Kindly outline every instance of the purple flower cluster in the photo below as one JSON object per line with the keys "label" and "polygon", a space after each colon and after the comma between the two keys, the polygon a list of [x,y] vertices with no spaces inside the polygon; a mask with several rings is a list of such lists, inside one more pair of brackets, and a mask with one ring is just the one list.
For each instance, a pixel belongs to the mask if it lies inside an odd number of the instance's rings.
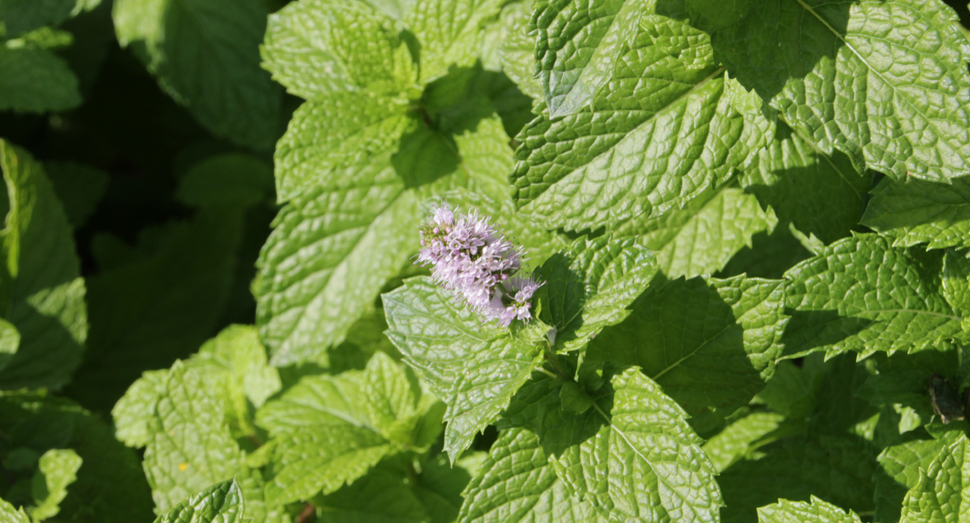
{"label": "purple flower cluster", "polygon": [[467,214],[457,214],[446,205],[439,205],[432,209],[432,221],[421,230],[422,237],[418,263],[424,266],[431,265],[433,278],[445,288],[453,292],[490,321],[496,320],[506,327],[515,319],[531,321],[531,300],[534,293],[542,284],[531,279],[514,276],[521,266],[521,256],[514,246],[489,223],[489,219],[473,211]]}

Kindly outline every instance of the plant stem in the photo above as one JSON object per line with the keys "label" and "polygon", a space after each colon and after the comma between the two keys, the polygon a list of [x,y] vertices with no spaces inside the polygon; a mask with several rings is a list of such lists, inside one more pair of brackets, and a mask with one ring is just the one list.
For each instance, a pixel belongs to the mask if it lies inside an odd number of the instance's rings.
{"label": "plant stem", "polygon": [[295,523],[306,523],[312,520],[315,520],[315,506],[308,502],[305,505],[303,509],[298,516]]}
{"label": "plant stem", "polygon": [[557,376],[564,381],[572,381],[572,379],[566,376],[567,374],[557,358],[552,352],[550,347],[547,345],[545,349],[545,359],[550,365]]}

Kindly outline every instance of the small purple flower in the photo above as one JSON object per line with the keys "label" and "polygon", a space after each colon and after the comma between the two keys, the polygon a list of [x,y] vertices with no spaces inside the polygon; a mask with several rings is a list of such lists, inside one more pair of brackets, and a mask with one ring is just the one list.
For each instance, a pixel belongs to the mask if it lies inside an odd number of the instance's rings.
{"label": "small purple flower", "polygon": [[431,265],[434,280],[463,300],[490,320],[495,320],[507,327],[513,319],[529,322],[532,295],[541,284],[531,279],[513,277],[521,266],[521,255],[511,242],[490,224],[488,217],[484,217],[473,211],[467,214],[456,214],[448,205],[439,205],[432,209],[432,219],[422,230],[421,249],[417,257],[417,263],[426,266]]}
{"label": "small purple flower", "polygon": [[535,291],[544,284],[530,278],[513,277],[497,287],[487,307],[481,312],[490,320],[496,320],[504,326],[508,326],[515,318],[525,322],[531,321],[532,317],[530,312],[531,306],[531,300]]}

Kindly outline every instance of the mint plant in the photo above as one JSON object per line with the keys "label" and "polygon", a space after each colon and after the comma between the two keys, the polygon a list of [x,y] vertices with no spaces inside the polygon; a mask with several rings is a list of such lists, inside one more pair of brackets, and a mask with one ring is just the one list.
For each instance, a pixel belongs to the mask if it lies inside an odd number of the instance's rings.
{"label": "mint plant", "polygon": [[970,8],[941,0],[788,0],[715,2],[708,0],[0,0],[0,170],[5,181],[0,273],[0,520],[16,522],[322,522],[493,523],[541,522],[906,523],[967,520],[970,347],[970,62]]}

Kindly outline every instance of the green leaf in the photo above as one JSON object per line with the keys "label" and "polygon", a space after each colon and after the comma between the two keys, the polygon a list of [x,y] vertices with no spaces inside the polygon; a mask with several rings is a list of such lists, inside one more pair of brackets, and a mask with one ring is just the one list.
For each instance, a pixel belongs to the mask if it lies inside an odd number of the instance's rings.
{"label": "green leaf", "polygon": [[555,329],[555,343],[561,352],[581,349],[604,328],[617,324],[629,315],[628,307],[650,283],[657,272],[655,260],[649,251],[637,244],[634,238],[611,239],[605,236],[594,239],[580,238],[562,253],[553,256],[536,271],[536,277],[545,283],[536,294],[540,308],[539,319]]}
{"label": "green leaf", "polygon": [[471,479],[469,467],[482,460],[483,454],[479,452],[461,460],[452,468],[443,454],[435,454],[426,459],[403,455],[401,459],[386,460],[352,483],[331,494],[315,497],[313,501],[327,520],[336,523],[354,523],[364,521],[379,523],[455,523],[462,501],[461,492]]}
{"label": "green leaf", "polygon": [[723,187],[705,191],[692,200],[682,209],[673,211],[658,218],[632,219],[615,230],[613,234],[638,236],[638,243],[655,252],[660,270],[666,277],[675,278],[681,276],[692,277],[722,270],[733,255],[745,246],[752,247],[752,237],[759,232],[772,230],[777,222],[773,211],[763,211],[756,198],[736,188]]}
{"label": "green leaf", "polygon": [[948,251],[944,257],[943,272],[943,294],[947,301],[955,310],[966,316],[970,313],[970,259],[966,255]]}
{"label": "green leaf", "polygon": [[3,518],[4,523],[32,523],[29,517],[23,510],[23,508],[16,508],[8,502],[6,500],[0,499],[0,518]]}
{"label": "green leaf", "polygon": [[[403,135],[413,129],[414,122],[406,113],[407,107],[402,101],[381,97],[368,93],[336,93],[321,100],[306,103],[296,111],[286,133],[278,144],[275,155],[278,199],[287,202],[303,192],[309,192],[323,180],[336,187],[341,187],[342,179],[357,180],[377,179],[379,172],[389,169],[392,156],[399,146]],[[365,173],[357,174],[365,168]]]}
{"label": "green leaf", "polygon": [[245,512],[245,508],[242,490],[236,480],[229,480],[212,486],[192,496],[175,506],[164,515],[158,517],[154,523],[242,523]]}
{"label": "green leaf", "polygon": [[6,37],[10,38],[46,26],[58,25],[81,10],[85,0],[2,0],[0,4],[0,21],[6,29]]}
{"label": "green leaf", "polygon": [[283,504],[309,498],[321,492],[325,494],[332,492],[362,476],[383,458],[396,451],[374,428],[349,426],[323,426],[314,432],[301,432],[287,437],[278,443],[271,467],[274,474],[266,489],[267,498],[274,504]]}
{"label": "green leaf", "polygon": [[36,522],[56,516],[60,511],[60,504],[67,495],[67,487],[77,479],[77,473],[82,464],[82,460],[75,451],[68,449],[53,449],[44,453],[39,460],[39,468],[33,479],[32,490],[33,497],[39,503],[29,510],[31,516]]}
{"label": "green leaf", "polygon": [[175,197],[180,201],[192,207],[201,208],[210,208],[222,206],[242,208],[249,208],[268,203],[273,190],[273,176],[272,167],[260,158],[251,155],[234,153],[213,156],[193,165],[181,178]]}
{"label": "green leaf", "polygon": [[187,107],[196,119],[211,132],[241,145],[259,149],[268,148],[280,134],[281,90],[261,68],[258,49],[266,30],[267,8],[260,0],[225,0],[214,2],[207,0],[118,0],[113,6],[113,19],[119,43],[124,47],[131,46],[158,80],[163,89],[178,102]]}
{"label": "green leaf", "polygon": [[692,25],[709,33],[713,33],[730,25],[742,21],[751,9],[757,5],[756,0],[731,0],[727,1],[707,0],[686,0],[685,4],[687,12],[690,17]]}
{"label": "green leaf", "polygon": [[921,470],[928,470],[932,462],[944,447],[951,444],[954,440],[940,439],[912,440],[885,448],[878,457],[879,464],[885,473],[876,476],[875,500],[876,508],[875,515],[876,521],[899,521],[902,504],[908,490],[916,486],[919,480]]}
{"label": "green leaf", "polygon": [[787,306],[795,310],[785,333],[786,356],[801,355],[823,349],[829,356],[849,351],[859,352],[864,357],[880,351],[893,352],[897,351],[912,352],[935,342],[959,335],[961,319],[943,297],[940,279],[942,257],[916,249],[905,250],[892,248],[887,240],[875,235],[860,235],[842,240],[824,248],[820,254],[797,265],[785,274],[788,281]]}
{"label": "green leaf", "polygon": [[701,439],[694,434],[685,421],[686,413],[670,398],[663,393],[658,385],[634,368],[613,378],[614,397],[610,423],[608,473],[608,490],[614,513],[630,518],[685,520],[715,522],[722,502],[720,489],[714,477],[716,473],[712,464],[700,447]]}
{"label": "green leaf", "polygon": [[800,523],[810,521],[814,523],[861,523],[858,515],[851,511],[846,512],[838,507],[813,496],[810,503],[782,500],[777,504],[758,508],[758,523]]}
{"label": "green leaf", "polygon": [[630,520],[634,518],[703,521],[716,521],[721,499],[713,465],[701,448],[701,440],[686,422],[687,415],[677,403],[661,391],[659,386],[634,367],[612,378],[612,388],[606,385],[590,395],[594,401],[593,408],[581,414],[563,411],[560,400],[562,381],[541,376],[531,382],[516,398],[506,414],[505,426],[520,426],[536,431],[544,451],[569,494],[587,502],[615,519]]}
{"label": "green leaf", "polygon": [[71,395],[87,405],[109,410],[145,369],[168,368],[175,359],[190,355],[215,331],[229,296],[243,224],[243,208],[214,207],[200,210],[189,220],[170,223],[161,231],[157,245],[151,251],[141,253],[127,264],[102,272],[90,281],[89,303],[92,329],[85,361],[70,387]]}
{"label": "green leaf", "polygon": [[116,437],[128,446],[137,448],[147,446],[152,440],[155,432],[154,428],[155,407],[160,397],[166,393],[167,387],[168,370],[158,370],[156,371],[146,371],[139,379],[134,382],[125,394],[117,403],[112,410],[112,416],[116,429]]}
{"label": "green leaf", "polygon": [[725,506],[721,514],[723,523],[753,522],[758,508],[781,499],[796,501],[806,501],[815,496],[841,507],[849,508],[859,513],[873,511],[873,476],[877,469],[874,452],[867,442],[857,439],[824,437],[817,441],[792,439],[761,448],[765,455],[759,459],[739,461],[724,471],[718,479],[724,493]]}
{"label": "green leaf", "polygon": [[532,13],[531,5],[526,0],[505,5],[500,16],[501,31],[500,36],[499,51],[502,70],[519,88],[523,93],[534,99],[543,98],[542,86],[535,76],[535,66],[533,60],[535,49],[535,38],[529,36],[528,26]]}
{"label": "green leaf", "polygon": [[746,191],[753,193],[764,206],[770,206],[782,222],[790,222],[799,230],[807,234],[813,234],[827,244],[847,236],[860,220],[870,185],[870,177],[860,174],[848,157],[837,151],[830,155],[823,153],[811,140],[780,122],[774,138],[759,155],[757,167],[746,170],[740,180]]}
{"label": "green leaf", "polygon": [[782,350],[780,340],[788,320],[784,312],[785,284],[780,281],[750,279],[742,276],[725,280],[709,279],[674,280],[634,301],[631,317],[619,325],[602,333],[590,345],[588,356],[589,360],[610,361],[623,365],[637,365],[654,380],[692,416],[713,416],[723,418],[745,404],[762,389],[774,371],[774,364]]}
{"label": "green leaf", "polygon": [[756,447],[759,440],[779,428],[785,416],[772,412],[753,412],[727,426],[719,433],[711,438],[704,444],[703,449],[712,462],[717,471],[721,472],[737,461],[743,458]]}
{"label": "green leaf", "polygon": [[366,398],[366,408],[369,417],[385,438],[405,444],[410,443],[410,432],[414,427],[414,417],[419,414],[419,402],[421,398],[421,387],[413,373],[383,353],[375,353],[368,363],[364,376],[364,384],[363,391]]}
{"label": "green leaf", "polygon": [[743,248],[732,258],[717,276],[724,277],[745,274],[751,277],[778,279],[782,278],[785,272],[799,262],[808,258],[812,255],[793,234],[789,227],[776,227],[771,234],[759,233],[752,237],[752,246]]}
{"label": "green leaf", "polygon": [[[257,331],[253,326],[232,325],[221,331],[219,335],[205,343],[199,350],[198,355],[189,360],[188,365],[199,364],[212,361],[230,374],[229,386],[231,395],[240,397],[235,399],[237,403],[249,402],[258,409],[275,393],[282,387],[277,369],[268,365],[265,347],[260,342]],[[213,371],[207,371],[211,376]]]}
{"label": "green leaf", "polygon": [[536,3],[530,30],[537,30],[535,57],[546,103],[553,118],[573,114],[591,103],[601,92],[610,90],[608,84],[623,70],[614,63],[619,62],[627,44],[637,35],[641,20],[652,6],[643,0],[612,0],[595,5],[578,2],[555,2],[544,0]]}
{"label": "green leaf", "polygon": [[406,482],[404,474],[400,474],[388,467],[376,467],[371,472],[350,484],[331,494],[315,498],[314,502],[326,516],[327,520],[334,523],[352,523],[364,521],[379,523],[429,523],[428,511],[416,494],[413,487]]}
{"label": "green leaf", "polygon": [[970,76],[965,65],[970,54],[970,43],[957,30],[955,13],[940,1],[905,0],[890,2],[866,1],[858,2],[772,0],[750,10],[744,20],[716,32],[711,39],[718,57],[744,86],[755,89],[787,123],[815,141],[821,150],[831,155],[835,149],[901,181],[909,176],[940,181],[966,175],[970,170],[966,158],[970,157],[970,114],[967,107]]}
{"label": "green leaf", "polygon": [[542,358],[542,346],[512,336],[507,329],[484,323],[480,316],[459,302],[448,292],[435,285],[430,278],[416,278],[407,281],[403,287],[382,296],[389,327],[388,336],[420,378],[427,384],[432,393],[448,405],[445,417],[448,424],[445,434],[445,449],[454,462],[471,443],[476,433],[481,432],[507,407],[512,396],[527,380]]}
{"label": "green leaf", "polygon": [[[180,365],[204,372],[210,382],[210,387],[220,391],[224,406],[234,418],[239,428],[248,436],[255,436],[256,431],[251,422],[251,408],[260,408],[267,399],[281,388],[279,372],[268,365],[265,349],[259,341],[256,329],[249,326],[233,325],[225,329],[216,337],[205,343],[196,355]],[[154,423],[157,401],[167,394],[166,382],[170,373],[166,370],[144,372],[112,409],[118,439],[133,447],[142,447],[148,445],[158,428]]]}
{"label": "green leaf", "polygon": [[154,431],[144,457],[145,472],[153,491],[153,497],[159,510],[167,512],[192,493],[200,491],[215,482],[231,478],[240,470],[242,459],[241,450],[227,427],[224,402],[205,374],[180,363],[172,367],[165,385],[167,392],[158,400],[155,410]]}
{"label": "green leaf", "polygon": [[109,175],[100,169],[79,163],[71,162],[48,161],[44,163],[45,170],[72,226],[76,229],[82,227],[90,216],[94,213],[106,190],[109,182]]}
{"label": "green leaf", "polygon": [[491,449],[487,460],[463,493],[466,498],[458,518],[459,523],[517,523],[521,522],[542,523],[581,523],[606,521],[590,505],[569,494],[549,463],[536,435],[523,429],[509,429],[501,433]]}
{"label": "green leaf", "polygon": [[30,387],[61,388],[80,362],[88,330],[84,280],[80,276],[80,268],[70,225],[40,164],[22,150],[0,139],[0,163],[6,183],[6,192],[9,203],[0,207],[8,210],[2,235],[4,264],[0,277],[0,315],[16,328],[20,335],[19,349],[7,361],[0,374],[0,387],[7,389]]}
{"label": "green leaf", "polygon": [[15,48],[0,45],[0,110],[39,113],[64,111],[78,106],[81,102],[77,78],[64,60],[47,50],[27,47]]}
{"label": "green leaf", "polygon": [[0,319],[0,369],[7,363],[19,348],[21,339],[20,334],[14,326],[5,320]]}
{"label": "green leaf", "polygon": [[928,389],[931,377],[935,375],[950,379],[951,385],[961,389],[957,374],[960,370],[960,360],[959,349],[951,344],[942,344],[930,350],[924,350],[909,354],[896,354],[887,358],[877,358],[877,366],[878,374],[868,376],[863,386],[858,392],[859,397],[865,399],[874,405],[898,405],[910,408],[926,423],[934,414]]}
{"label": "green leaf", "polygon": [[278,504],[310,498],[318,493],[329,494],[361,477],[382,458],[406,449],[429,445],[421,430],[425,414],[432,410],[433,398],[424,398],[417,383],[397,364],[381,353],[376,353],[364,371],[347,371],[337,376],[307,376],[277,399],[269,402],[257,412],[257,423],[271,434],[276,446],[272,464],[274,476],[267,488],[267,497]]}
{"label": "green leaf", "polygon": [[[270,17],[262,50],[264,65],[273,75],[273,79],[284,85],[290,93],[308,100],[325,100],[334,95],[365,90],[377,93],[396,94],[404,90],[417,80],[409,50],[402,38],[402,26],[367,3],[357,0],[302,0],[290,4]],[[344,121],[333,122],[339,127]]]}
{"label": "green leaf", "polygon": [[[259,259],[260,275],[256,291],[258,303],[257,320],[263,340],[271,349],[274,364],[286,364],[309,359],[326,365],[328,348],[342,342],[352,324],[372,305],[383,285],[396,275],[419,246],[418,228],[425,218],[420,202],[458,188],[480,189],[492,196],[504,185],[500,177],[508,170],[510,151],[500,120],[489,110],[485,115],[480,104],[443,122],[440,131],[432,131],[402,113],[391,116],[393,129],[379,126],[363,133],[374,138],[374,150],[351,141],[345,153],[318,146],[316,125],[332,125],[334,120],[309,112],[300,116],[305,109],[325,106],[305,104],[281,144],[277,158],[278,180],[292,175],[302,183],[313,183],[281,212]],[[289,143],[303,143],[300,151]],[[282,182],[281,191],[287,191],[288,182]]]}
{"label": "green leaf", "polygon": [[[713,58],[707,35],[683,22],[659,15],[631,13],[615,17],[625,21],[641,19],[635,32],[612,45],[617,59],[595,66],[615,72],[586,110],[558,118],[541,108],[540,116],[518,133],[517,165],[511,176],[515,198],[521,210],[546,227],[580,231],[606,226],[612,228],[634,218],[646,219],[682,207],[706,190],[723,186],[737,169],[750,161],[753,152],[764,143],[769,124],[757,110],[737,104],[748,95],[718,67]],[[576,10],[577,28],[593,20],[601,24],[611,17],[590,17],[579,2],[555,2]],[[642,0],[623,3],[624,8],[640,4]],[[575,57],[589,57],[585,46]],[[540,8],[536,19],[543,21],[546,16]],[[546,43],[540,35],[540,54]],[[614,7],[622,3],[618,0],[608,3]],[[560,21],[550,26],[559,30]]]}
{"label": "green leaf", "polygon": [[872,198],[862,218],[863,224],[894,239],[894,246],[912,246],[924,243],[929,250],[951,247],[963,248],[970,247],[970,180],[957,179],[945,184],[913,179],[900,183],[886,178],[872,192]]}
{"label": "green leaf", "polygon": [[970,515],[970,464],[967,459],[970,442],[964,434],[958,440],[944,447],[925,470],[920,469],[917,483],[907,493],[903,501],[900,523],[937,522],[955,523],[967,519]]}
{"label": "green leaf", "polygon": [[505,0],[427,0],[414,2],[411,9],[404,18],[404,22],[420,43],[420,67],[419,84],[426,85],[435,79],[446,75],[452,66],[462,67],[471,65],[478,57],[484,35],[483,26],[486,21],[498,15],[501,7]]}
{"label": "green leaf", "polygon": [[[51,451],[52,458],[62,458],[73,467],[75,459],[62,453],[74,451],[80,461],[80,469],[76,470],[76,480],[72,482],[60,502],[45,509],[52,509],[59,506],[60,519],[75,517],[82,521],[95,521],[107,523],[125,523],[133,520],[148,521],[152,516],[151,492],[145,480],[140,461],[133,452],[115,439],[112,429],[86,411],[65,400],[48,397],[46,393],[20,391],[0,394],[0,431],[7,435],[7,449],[33,449],[34,461],[28,466],[31,471],[37,464],[37,457],[51,449],[72,449]],[[37,473],[38,489],[43,483],[45,494],[36,496],[41,501],[56,490],[47,488],[43,470]],[[48,479],[56,483],[69,479],[68,475],[57,474],[55,469]],[[24,505],[31,499],[29,476],[26,486]]]}
{"label": "green leaf", "polygon": [[259,261],[260,274],[255,294],[258,302],[257,319],[262,338],[271,349],[273,364],[280,365],[305,360],[326,361],[326,348],[342,341],[353,324],[373,302],[384,283],[396,274],[419,244],[418,230],[422,219],[419,203],[413,192],[406,191],[402,181],[386,163],[382,170],[375,172],[361,171],[352,179],[336,180],[332,186],[318,186],[285,207],[274,223],[275,229],[264,246]]}

